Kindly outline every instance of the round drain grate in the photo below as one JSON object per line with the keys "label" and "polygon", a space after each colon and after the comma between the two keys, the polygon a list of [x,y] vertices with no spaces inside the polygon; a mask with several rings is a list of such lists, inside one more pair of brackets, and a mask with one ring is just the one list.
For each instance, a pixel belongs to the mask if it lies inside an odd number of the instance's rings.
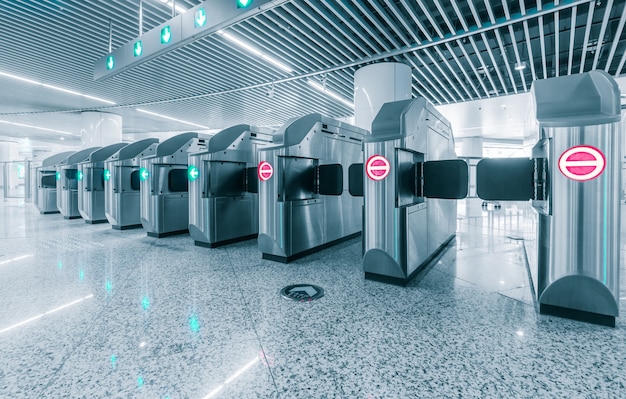
{"label": "round drain grate", "polygon": [[318,299],[324,296],[324,289],[318,286],[313,285],[309,284],[295,284],[283,288],[280,292],[281,296],[286,299],[295,301],[306,302]]}

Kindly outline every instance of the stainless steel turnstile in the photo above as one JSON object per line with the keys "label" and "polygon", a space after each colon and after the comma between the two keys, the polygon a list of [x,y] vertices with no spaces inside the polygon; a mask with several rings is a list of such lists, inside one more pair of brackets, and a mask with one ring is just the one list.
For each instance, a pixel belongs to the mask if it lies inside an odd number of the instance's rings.
{"label": "stainless steel turnstile", "polygon": [[188,232],[189,214],[188,181],[187,175],[188,163],[188,153],[201,151],[206,149],[206,141],[210,136],[192,132],[180,134],[160,143],[157,147],[155,155],[142,158],[140,164],[141,223],[149,236],[160,237]]}
{"label": "stainless steel turnstile", "polygon": [[99,149],[101,147],[92,147],[77,152],[70,155],[64,160],[57,164],[57,205],[59,210],[65,219],[81,218],[78,208],[78,163],[85,161],[91,153]]}
{"label": "stainless steel turnstile", "polygon": [[43,160],[41,166],[37,167],[35,170],[36,187],[34,195],[34,202],[41,215],[42,214],[58,213],[59,209],[57,206],[57,176],[56,165],[67,158],[67,157],[75,152],[70,151],[53,155]]}
{"label": "stainless steel turnstile", "polygon": [[603,71],[593,71],[588,73],[534,81],[531,90],[533,100],[529,117],[527,136],[535,143],[531,159],[486,159],[477,164],[477,193],[481,198],[489,200],[530,200],[537,213],[537,239],[525,241],[534,290],[541,312],[613,326],[618,315],[619,295],[620,229],[620,180],[622,153],[620,114],[620,92],[615,80]]}
{"label": "stainless steel turnstile", "polygon": [[139,175],[140,159],[144,157],[154,155],[158,144],[158,139],[151,138],[132,143],[121,149],[105,161],[104,166],[105,214],[113,229],[119,230],[140,227],[142,226],[140,216],[140,179]]}
{"label": "stainless steel turnstile", "polygon": [[[422,98],[385,103],[372,123],[372,135],[366,138],[363,147],[365,164],[351,166],[351,194],[364,194],[364,249],[363,266],[365,278],[394,284],[405,285],[438,254],[442,251],[455,236],[456,228],[456,200],[466,196],[468,187],[468,168],[464,161],[456,159],[451,125],[432,105]],[[359,179],[362,187],[358,187]]]}
{"label": "stainless steel turnstile", "polygon": [[259,185],[259,247],[265,259],[287,262],[341,240],[360,234],[362,225],[361,211],[362,199],[351,196],[344,184],[348,179],[348,166],[362,159],[361,145],[368,132],[357,127],[317,114],[311,114],[287,121],[275,135],[275,142],[282,141],[279,145],[260,149],[258,169]]}
{"label": "stainless steel turnstile", "polygon": [[188,176],[189,180],[189,231],[196,245],[212,247],[256,237],[258,233],[258,180],[256,167],[257,163],[257,149],[272,145],[272,130],[248,125],[237,125],[221,131],[208,140],[206,151],[189,154]]}
{"label": "stainless steel turnstile", "polygon": [[84,162],[78,163],[78,209],[80,214],[86,223],[94,224],[107,222],[105,211],[105,197],[104,186],[105,182],[104,167],[104,161],[122,148],[128,145],[128,143],[117,143],[102,148],[90,154],[89,158]]}

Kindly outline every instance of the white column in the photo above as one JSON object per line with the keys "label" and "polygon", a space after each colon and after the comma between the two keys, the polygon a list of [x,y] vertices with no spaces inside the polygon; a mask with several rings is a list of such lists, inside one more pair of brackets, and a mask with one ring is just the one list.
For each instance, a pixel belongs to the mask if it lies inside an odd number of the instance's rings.
{"label": "white column", "polygon": [[460,154],[457,154],[457,156],[462,157],[482,157],[483,151],[483,141],[482,137],[467,137],[459,140],[461,145]]}
{"label": "white column", "polygon": [[122,116],[116,114],[90,111],[81,113],[81,148],[87,148],[97,146],[104,146],[121,142],[122,140]]}
{"label": "white column", "polygon": [[355,125],[371,132],[371,124],[374,118],[384,103],[412,98],[412,81],[411,68],[407,65],[400,63],[386,62],[388,63],[378,63],[365,66],[356,71],[354,77]]}

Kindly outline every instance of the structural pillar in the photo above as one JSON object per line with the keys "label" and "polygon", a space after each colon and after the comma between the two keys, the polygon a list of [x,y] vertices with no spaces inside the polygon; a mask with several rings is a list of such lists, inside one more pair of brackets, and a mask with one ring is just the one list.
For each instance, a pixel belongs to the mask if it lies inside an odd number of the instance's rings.
{"label": "structural pillar", "polygon": [[355,72],[354,81],[355,125],[366,130],[371,131],[371,124],[374,118],[384,103],[395,101],[412,99],[412,79],[411,68],[407,65],[401,63],[389,62],[368,65],[361,68]]}
{"label": "structural pillar", "polygon": [[121,142],[122,140],[122,119],[121,115],[110,113],[89,111],[81,113],[81,147],[86,148],[98,146],[101,147]]}

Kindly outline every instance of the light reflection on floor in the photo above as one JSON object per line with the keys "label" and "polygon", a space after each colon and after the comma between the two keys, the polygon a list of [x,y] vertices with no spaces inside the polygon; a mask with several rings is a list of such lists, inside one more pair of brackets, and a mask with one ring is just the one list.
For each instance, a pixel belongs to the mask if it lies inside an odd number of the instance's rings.
{"label": "light reflection on floor", "polygon": [[[81,219],[68,221],[57,215],[39,215],[32,204],[11,200],[0,203],[0,392],[0,397],[21,398],[101,397],[146,398],[495,398],[510,397],[617,398],[626,396],[623,361],[626,357],[626,325],[620,317],[614,329],[537,314],[533,303],[521,237],[528,235],[530,210],[525,204],[503,204],[500,209],[481,207],[480,201],[460,201],[456,243],[427,274],[403,288],[364,280],[359,264],[361,244],[358,238],[286,265],[262,260],[253,240],[215,249],[196,247],[188,235],[159,239],[148,237],[143,230],[117,231],[106,225],[87,225]],[[311,303],[288,302],[278,294],[283,286],[303,282],[323,286],[327,295]],[[626,274],[622,266],[621,305],[625,306]],[[6,329],[31,318],[30,322]]]}

